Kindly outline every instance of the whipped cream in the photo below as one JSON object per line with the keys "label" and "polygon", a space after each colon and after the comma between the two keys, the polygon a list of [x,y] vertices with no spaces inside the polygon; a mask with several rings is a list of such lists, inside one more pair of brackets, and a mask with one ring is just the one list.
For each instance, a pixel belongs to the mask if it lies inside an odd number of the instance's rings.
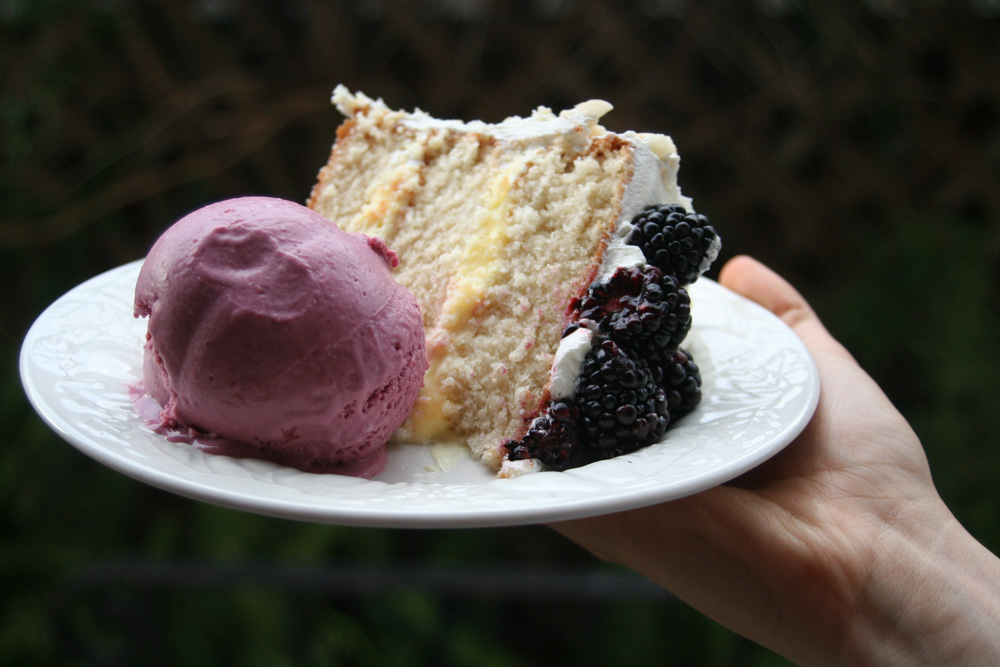
{"label": "whipped cream", "polygon": [[575,385],[582,365],[591,348],[594,332],[583,325],[561,339],[560,344],[555,354],[552,367],[550,385],[550,398],[555,401],[573,398],[575,391]]}

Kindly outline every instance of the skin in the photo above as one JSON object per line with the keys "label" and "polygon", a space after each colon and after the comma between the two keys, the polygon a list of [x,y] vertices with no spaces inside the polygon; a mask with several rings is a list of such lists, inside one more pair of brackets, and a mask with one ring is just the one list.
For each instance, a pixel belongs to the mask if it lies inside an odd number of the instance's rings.
{"label": "skin", "polygon": [[963,529],[936,492],[922,446],[910,426],[844,347],[829,334],[805,299],[781,277],[750,257],[736,257],[722,269],[720,283],[771,310],[795,331],[814,356],[822,382],[818,410],[802,435],[771,460],[731,482],[690,497],[632,511],[556,524],[554,528],[602,559],[620,563],[654,580],[695,608],[729,628],[801,664],[834,665],[1000,664],[1000,561]]}

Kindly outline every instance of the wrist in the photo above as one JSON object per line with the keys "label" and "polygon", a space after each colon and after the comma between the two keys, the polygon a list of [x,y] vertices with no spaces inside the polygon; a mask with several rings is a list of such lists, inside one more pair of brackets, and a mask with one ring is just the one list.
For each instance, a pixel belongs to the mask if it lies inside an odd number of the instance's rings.
{"label": "wrist", "polygon": [[913,512],[910,521],[897,521],[882,534],[871,567],[859,591],[849,626],[849,637],[844,647],[851,664],[1000,664],[1000,636],[996,630],[1000,625],[1000,561],[968,533],[940,501],[935,501],[932,507]]}

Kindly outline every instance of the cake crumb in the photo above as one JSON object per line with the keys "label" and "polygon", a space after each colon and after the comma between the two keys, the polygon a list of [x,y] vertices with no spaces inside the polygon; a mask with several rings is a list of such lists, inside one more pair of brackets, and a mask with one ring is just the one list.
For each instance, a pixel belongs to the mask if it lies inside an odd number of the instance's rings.
{"label": "cake crumb", "polygon": [[510,479],[543,471],[544,467],[542,463],[537,459],[528,459],[513,461],[506,458],[502,464],[498,476],[499,478]]}

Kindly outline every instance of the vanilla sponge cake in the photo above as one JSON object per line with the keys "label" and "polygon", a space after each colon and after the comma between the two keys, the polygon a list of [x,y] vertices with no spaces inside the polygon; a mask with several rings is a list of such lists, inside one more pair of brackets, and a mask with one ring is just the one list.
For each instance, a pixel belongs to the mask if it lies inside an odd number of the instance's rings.
{"label": "vanilla sponge cake", "polygon": [[[552,428],[540,430],[568,405],[577,418],[574,396],[584,360],[609,341],[594,308],[594,288],[609,284],[616,271],[652,272],[642,249],[628,242],[636,216],[666,204],[690,217],[691,202],[682,196],[675,180],[680,159],[669,136],[609,133],[598,122],[612,107],[604,101],[590,101],[557,115],[542,107],[527,118],[514,117],[497,124],[437,120],[420,111],[404,112],[339,86],[332,99],[347,120],[339,128],[329,161],[322,169],[307,204],[345,230],[381,237],[400,257],[394,277],[415,295],[421,307],[427,343],[428,369],[413,413],[396,435],[398,441],[422,443],[461,441],[493,468],[509,474],[543,461],[561,468],[571,452],[551,457],[520,446],[553,438]],[[701,265],[714,259],[718,240],[714,230],[698,243],[710,249]],[[578,439],[574,425],[568,434],[560,426],[557,439]]]}

